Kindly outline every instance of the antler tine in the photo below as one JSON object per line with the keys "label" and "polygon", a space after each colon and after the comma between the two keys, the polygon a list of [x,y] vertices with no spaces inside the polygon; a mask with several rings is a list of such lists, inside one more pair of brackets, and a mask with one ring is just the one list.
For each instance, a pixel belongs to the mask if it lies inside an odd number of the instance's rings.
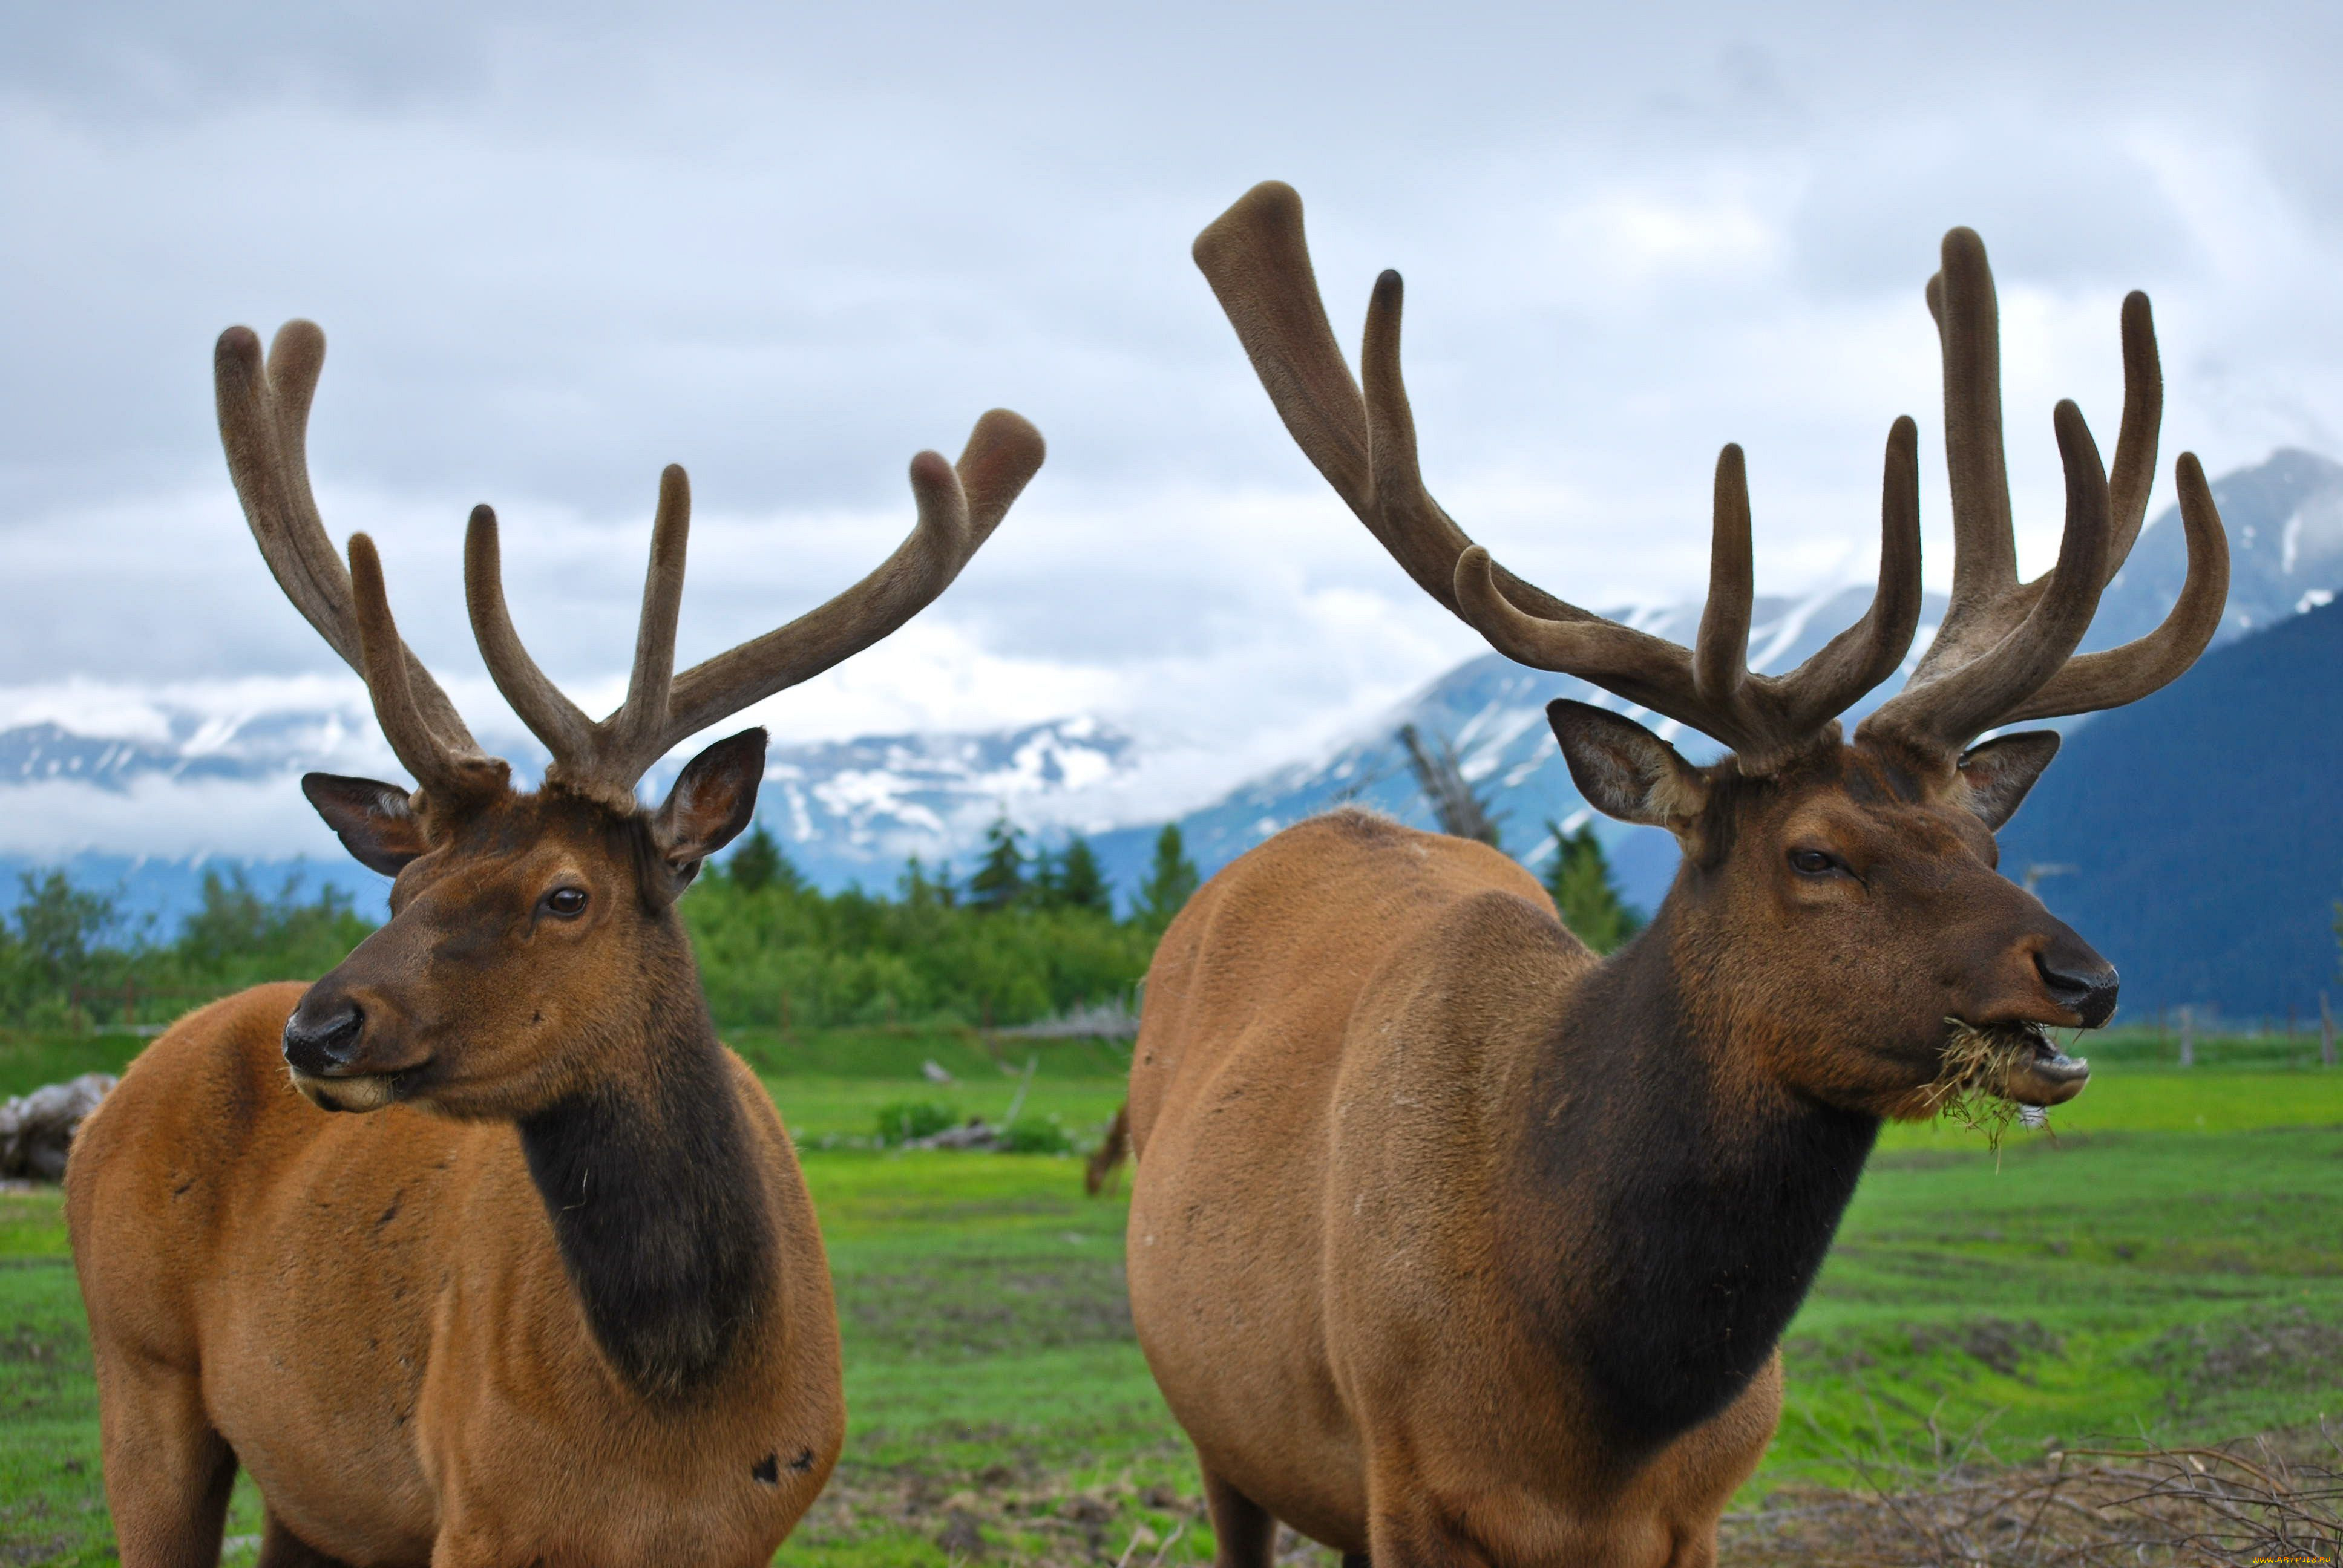
{"label": "antler tine", "polygon": [[1379,275],[1371,295],[1361,352],[1369,476],[1367,506],[1356,509],[1371,531],[1418,584],[1453,611],[1454,561],[1472,542],[1426,491],[1422,480],[1412,409],[1404,387],[1401,350],[1404,287],[1400,273],[1388,268]]}
{"label": "antler tine", "polygon": [[[1946,447],[1956,540],[1953,598],[1954,605],[1989,604],[2016,583],[2016,558],[2002,429],[1996,294],[1983,243],[1973,230],[1956,226],[1941,242],[1941,269],[1928,283],[1926,297],[1939,331],[1943,372]],[[1951,629],[1955,612],[1948,611],[1946,626]]]}
{"label": "antler tine", "polygon": [[467,540],[467,596],[478,640],[498,689],[553,755],[545,781],[623,810],[632,809],[637,781],[675,743],[763,698],[809,678],[889,635],[946,588],[1000,522],[1042,460],[1045,448],[1039,432],[1016,414],[995,409],[980,418],[957,467],[931,451],[919,454],[910,466],[918,520],[903,544],[863,581],[787,625],[676,676],[674,656],[689,538],[689,490],[686,470],[672,464],[663,471],[627,699],[598,724],[558,690],[528,653],[512,625],[501,586],[496,517],[486,506],[475,509]]}
{"label": "antler tine", "polygon": [[1937,752],[1956,751],[1985,729],[2018,720],[2096,710],[2137,699],[2177,677],[2195,660],[2217,628],[2228,580],[2226,537],[2200,467],[2187,457],[2179,465],[2182,518],[2187,533],[2188,571],[2179,598],[2156,632],[2116,650],[2074,657],[2105,588],[2121,569],[2143,525],[2153,478],[2164,396],[2149,300],[2135,290],[2120,312],[2125,397],[2112,475],[2104,473],[2083,418],[2070,401],[2059,404],[2055,421],[2067,480],[2067,520],[2057,565],[2030,584],[2017,582],[2000,444],[1996,323],[1993,279],[1982,244],[1971,231],[1955,228],[1943,244],[1944,267],[1927,288],[1944,351],[1947,443],[1955,498],[1956,586],[1942,628],[1906,688],[1865,721],[1864,730]]}
{"label": "antler tine", "polygon": [[980,416],[953,468],[968,504],[969,534],[966,548],[969,557],[988,541],[1046,457],[1046,445],[1039,430],[1021,416],[1006,408],[994,408]]}
{"label": "antler tine", "polygon": [[1924,599],[1918,500],[1917,427],[1909,417],[1899,417],[1890,428],[1883,472],[1881,560],[1874,598],[1864,616],[1780,681],[1787,729],[1799,733],[1828,721],[1894,673],[1904,658],[1916,634]]}
{"label": "antler tine", "polygon": [[910,465],[918,518],[911,533],[886,561],[853,587],[782,627],[694,667],[674,678],[667,719],[652,760],[669,746],[779,690],[809,678],[890,634],[943,591],[992,532],[1043,460],[1047,451],[1041,434],[1019,415],[996,408],[980,418],[957,465],[923,451]]}
{"label": "antler tine", "polygon": [[1483,547],[1473,545],[1459,557],[1453,585],[1461,616],[1500,652],[1520,663],[1570,674],[1736,747],[1754,739],[1728,716],[1698,701],[1694,692],[1688,651],[1668,641],[1616,622],[1600,618],[1573,621],[1543,618],[1522,611],[1498,586],[1495,565]]}
{"label": "antler tine", "polygon": [[[293,604],[353,669],[364,674],[364,659],[350,579],[326,531],[310,487],[306,458],[306,424],[325,356],[325,337],[316,324],[296,318],[277,333],[264,369],[257,336],[246,327],[230,327],[215,346],[215,382],[219,427],[231,477],[256,544],[276,579]],[[407,685],[425,722],[457,752],[477,754],[478,747],[446,694],[410,650],[405,653]]]}
{"label": "antler tine", "polygon": [[2134,290],[2123,301],[2120,320],[2125,395],[2115,454],[2109,476],[2111,528],[2104,580],[2110,581],[2123,567],[2144,524],[2154,478],[2163,401],[2163,383],[2149,299],[2144,292]]}
{"label": "antler tine", "polygon": [[1750,675],[1745,662],[1754,603],[1754,568],[1750,505],[1744,453],[1736,444],[1727,444],[1720,452],[1714,480],[1713,532],[1709,588],[1689,665],[1695,697],[1702,705],[1722,714],[1743,710]]}
{"label": "antler tine", "polygon": [[2117,648],[2074,657],[2035,694],[2001,719],[2002,723],[2090,712],[2124,705],[2154,692],[2186,672],[2217,631],[2225,605],[2230,569],[2225,528],[2197,457],[2185,452],[2175,466],[2180,513],[2186,532],[2188,564],[2183,588],[2172,609],[2156,630]]}
{"label": "antler tine", "polygon": [[1353,381],[1328,325],[1309,257],[1299,196],[1287,186],[1271,181],[1255,186],[1197,237],[1193,252],[1291,435],[1363,522],[1419,585],[1515,660],[1574,674],[1735,746],[1745,769],[1769,769],[1819,735],[1837,710],[1812,712],[1817,699],[1850,700],[1896,666],[1916,624],[1918,599],[1916,506],[1907,483],[1900,509],[1891,494],[1880,598],[1870,614],[1790,678],[1756,677],[1745,668],[1754,588],[1745,468],[1737,447],[1719,457],[1710,596],[1694,651],[1604,618],[1505,571],[1459,528],[1423,487],[1402,367],[1403,279],[1392,270],[1378,276],[1367,312],[1359,381]]}
{"label": "antler tine", "polygon": [[662,473],[628,691],[621,709],[606,720],[615,751],[630,765],[639,757],[636,778],[661,754],[672,685],[679,605],[685,576],[690,504],[688,477],[680,465],[669,465]]}
{"label": "antler tine", "polygon": [[1534,666],[1566,671],[1702,731],[1735,749],[1738,770],[1753,775],[1769,774],[1821,736],[1840,711],[1895,671],[1916,628],[1922,599],[1917,499],[1916,426],[1900,417],[1890,431],[1883,485],[1881,566],[1875,598],[1864,616],[1795,669],[1778,678],[1752,673],[1745,661],[1754,598],[1753,560],[1745,459],[1737,445],[1725,447],[1717,462],[1710,592],[1693,651],[1609,621],[1557,622],[1527,616],[1509,603],[1490,575],[1488,553],[1473,546],[1459,562],[1456,589],[1464,618],[1509,657]]}
{"label": "antler tine", "polygon": [[215,350],[216,391],[222,437],[234,483],[265,559],[288,597],[326,639],[355,668],[361,662],[346,569],[326,534],[306,477],[306,423],[325,353],[323,333],[310,322],[295,320],[279,327],[264,371],[257,335],[240,326],[222,333]]}
{"label": "antler tine", "polygon": [[1299,195],[1283,182],[1268,181],[1255,186],[1195,238],[1191,255],[1209,282],[1292,437],[1342,499],[1363,517],[1370,497],[1368,435],[1359,388],[1345,365],[1324,309],[1310,260]]}
{"label": "antler tine", "polygon": [[505,765],[481,756],[475,748],[455,746],[433,728],[417,702],[410,677],[411,659],[397,631],[388,603],[379,557],[369,536],[355,533],[349,543],[349,569],[364,677],[386,739],[424,791],[446,799],[458,798],[488,783],[502,784]]}
{"label": "antler tine", "polygon": [[[1272,181],[1257,185],[1198,236],[1192,250],[1292,437],[1353,512],[1425,592],[1453,612],[1456,562],[1472,542],[1423,487],[1418,472],[1413,426],[1399,364],[1403,284],[1395,270],[1381,274],[1371,297],[1362,355],[1364,394],[1349,371],[1330,327],[1309,256],[1300,197],[1288,185]],[[1499,568],[1497,577],[1513,601],[1550,620],[1593,620],[1598,618]]]}
{"label": "antler tine", "polygon": [[556,761],[583,759],[592,751],[594,725],[538,667],[522,643],[512,622],[501,583],[500,544],[497,517],[491,508],[481,504],[469,514],[465,549],[465,586],[468,608],[476,639],[494,683],[524,723],[545,744]]}
{"label": "antler tine", "polygon": [[[1931,753],[1956,752],[2055,677],[2089,627],[2103,588],[2102,573],[2110,531],[2107,480],[2094,441],[2079,410],[2071,400],[2061,400],[2053,416],[2066,476],[2068,506],[2058,560],[2048,575],[1999,602],[2027,599],[2023,618],[1981,651],[1954,665],[1938,659],[1946,639],[1943,630],[1905,689],[1865,719],[1859,732],[1896,739]],[[1945,629],[1951,630],[1954,613],[1948,608]]]}

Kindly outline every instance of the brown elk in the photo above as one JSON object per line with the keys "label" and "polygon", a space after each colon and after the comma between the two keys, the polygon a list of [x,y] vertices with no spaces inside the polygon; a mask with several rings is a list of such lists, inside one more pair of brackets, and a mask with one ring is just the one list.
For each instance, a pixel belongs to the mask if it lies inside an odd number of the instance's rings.
{"label": "brown elk", "polygon": [[[1994,837],[2056,748],[2046,732],[1970,743],[1992,726],[2129,702],[2181,674],[2211,637],[2227,591],[2226,540],[2197,463],[2177,465],[2190,572],[2162,628],[2116,651],[2069,657],[2142,525],[2162,391],[2147,300],[2134,294],[2122,311],[2127,396],[2111,487],[2078,411],[2056,409],[2069,509],[2057,564],[2043,579],[2018,582],[2001,447],[1995,291],[1976,236],[1954,230],[1927,297],[1941,329],[1956,550],[1951,608],[1906,687],[1842,741],[1836,716],[1899,668],[1920,613],[1915,426],[1898,419],[1887,441],[1879,585],[1867,615],[1793,673],[1773,678],[1746,669],[1752,598],[1748,503],[1740,453],[1728,446],[1716,468],[1711,591],[1693,648],[1680,648],[1568,605],[1494,566],[1424,491],[1399,367],[1400,277],[1382,274],[1366,320],[1361,395],[1326,324],[1291,188],[1258,186],[1199,236],[1194,252],[1292,436],[1343,499],[1423,588],[1514,659],[1580,677],[1733,749],[1702,768],[1629,718],[1574,701],[1554,703],[1551,722],[1581,793],[1612,817],[1668,828],[1684,851],[1674,885],[1642,938],[1598,962],[1523,869],[1493,849],[1346,810],[1289,829],[1223,869],[1175,919],[1151,967],[1128,1114],[1137,1163],[1128,1239],[1131,1308],[1152,1372],[1199,1452],[1222,1565],[1266,1564],[1275,1520],[1382,1568],[1426,1563],[1709,1564],[1723,1503],[1757,1463],[1780,1414],[1779,1336],[1812,1281],[1884,1119],[1920,1113],[1942,1066],[1949,1023],[2098,1026],[2113,1012],[2117,976],[2079,937],[1996,870]],[[2087,1070],[2045,1043],[1999,1081],[2008,1098],[2047,1105],[2077,1092]]]}
{"label": "brown elk", "polygon": [[464,559],[469,615],[493,679],[552,757],[538,791],[517,792],[397,633],[372,542],[354,536],[346,574],[327,537],[307,478],[305,425],[325,346],[316,327],[295,321],[278,334],[264,368],[251,331],[226,332],[215,361],[222,433],[236,488],[264,557],[292,601],[365,679],[385,736],[418,788],[312,773],[303,790],[359,861],[394,878],[390,920],[314,986],[270,985],[212,1004],[178,1023],[143,1054],[82,1132],[66,1176],[67,1209],[99,1383],[107,1495],[127,1568],[216,1562],[228,1487],[240,1463],[266,1501],[263,1564],[763,1564],[824,1484],[842,1442],[840,1342],[825,1253],[789,1136],[754,1076],[717,1040],[675,904],[703,862],[749,822],[764,767],[765,732],[751,729],[701,751],[655,809],[638,803],[639,779],[679,741],[884,638],[948,587],[1042,461],[1040,435],[1013,413],[985,414],[957,466],[924,452],[910,464],[919,520],[905,544],[860,583],[790,623],[677,675],[673,663],[689,502],[682,469],[663,473],[628,698],[597,724],[539,671],[506,613],[494,514],[473,511]]}

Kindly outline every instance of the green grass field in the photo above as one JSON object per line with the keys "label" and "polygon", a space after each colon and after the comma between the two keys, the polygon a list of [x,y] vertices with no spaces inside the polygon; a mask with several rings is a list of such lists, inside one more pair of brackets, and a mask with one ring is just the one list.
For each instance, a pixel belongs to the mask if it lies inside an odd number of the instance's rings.
{"label": "green grass field", "polygon": [[[2304,1066],[2302,1042],[2201,1042],[2199,1067],[2177,1070],[2155,1042],[2112,1040],[2090,1090],[2056,1115],[2056,1134],[2014,1133],[1996,1156],[1970,1131],[1940,1126],[1888,1130],[1817,1287],[1789,1334],[1790,1405],[1756,1489],[1795,1481],[1838,1482],[1881,1454],[1926,1460],[1937,1440],[1976,1432],[1986,1449],[2008,1460],[2088,1439],[2197,1441],[2304,1423],[2343,1406],[2343,1073]],[[838,1477],[779,1561],[835,1568],[943,1561],[1088,1562],[1186,1562],[1209,1554],[1192,1466],[1131,1339],[1121,1289],[1120,1201],[1087,1201],[1069,1158],[810,1148],[804,1164],[823,1218],[845,1327],[851,1437]],[[110,1563],[88,1357],[55,1193],[0,1195],[0,1564]],[[880,1106],[913,1099],[998,1119],[1038,1056],[1026,1113],[1057,1117],[1087,1143],[1121,1098],[1119,1052],[1101,1046],[987,1047],[965,1033],[835,1033],[787,1042],[769,1033],[738,1038],[803,1143],[866,1136]],[[0,1045],[0,1093],[127,1057],[136,1041],[106,1038]],[[246,1487],[232,1516],[229,1562],[250,1561],[258,1513]],[[920,1077],[929,1060],[955,1075],[948,1085]]]}

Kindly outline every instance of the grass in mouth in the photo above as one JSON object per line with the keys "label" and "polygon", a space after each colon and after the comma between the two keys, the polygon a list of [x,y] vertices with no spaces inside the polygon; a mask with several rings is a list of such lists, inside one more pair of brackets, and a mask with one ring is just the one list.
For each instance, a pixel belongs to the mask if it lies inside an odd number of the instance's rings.
{"label": "grass in mouth", "polygon": [[1922,1091],[1922,1103],[1928,1114],[1984,1135],[1988,1150],[1997,1154],[2004,1137],[2013,1124],[2047,1126],[2046,1114],[2007,1099],[2003,1089],[2012,1072],[2029,1064],[2041,1050],[2056,1049],[2041,1026],[2019,1022],[1977,1025],[1948,1017],[1948,1036],[1938,1077]]}

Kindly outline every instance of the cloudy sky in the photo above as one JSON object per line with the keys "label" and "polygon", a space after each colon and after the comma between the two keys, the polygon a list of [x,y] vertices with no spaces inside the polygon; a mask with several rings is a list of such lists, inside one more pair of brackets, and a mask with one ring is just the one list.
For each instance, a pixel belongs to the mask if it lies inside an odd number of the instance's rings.
{"label": "cloudy sky", "polygon": [[1409,372],[1433,488],[1502,559],[1580,602],[1679,601],[1703,592],[1709,467],[1724,440],[1749,447],[1763,589],[1799,590],[1872,570],[1881,439],[1898,412],[1922,420],[1932,581],[1946,578],[1935,342],[1919,292],[1946,226],[1978,227],[2001,278],[2012,464],[2029,559],[2047,564],[2059,516],[2050,405],[2074,395],[2110,446],[2119,397],[2117,304],[2132,286],[2154,295],[2169,387],[2159,510],[2180,448],[2221,472],[2291,444],[2343,456],[2343,11],[2312,5],[1595,7],[1538,5],[12,5],[0,23],[0,719],[136,733],[166,709],[244,714],[357,691],[251,550],[216,449],[208,361],[222,327],[313,317],[332,342],[309,449],[329,528],[376,534],[407,635],[488,735],[508,728],[463,628],[458,548],[469,505],[498,507],[517,619],[547,667],[592,704],[620,690],[659,467],[686,463],[699,500],[682,654],[704,656],[817,603],[880,558],[908,525],[910,455],[957,447],[984,407],[1017,407],[1049,436],[1048,467],[949,596],[889,643],[756,713],[783,737],[805,739],[1101,714],[1153,749],[1165,809],[1324,742],[1480,646],[1407,583],[1289,445],[1186,252],[1194,231],[1261,177],[1300,187],[1338,333],[1352,341],[1377,268],[1407,273]]}

